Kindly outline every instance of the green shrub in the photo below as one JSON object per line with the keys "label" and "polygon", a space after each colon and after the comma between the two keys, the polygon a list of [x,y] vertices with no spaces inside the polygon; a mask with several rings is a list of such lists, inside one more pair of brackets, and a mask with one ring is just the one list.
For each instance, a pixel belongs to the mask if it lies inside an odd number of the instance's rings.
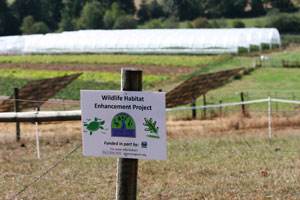
{"label": "green shrub", "polygon": [[190,21],[184,21],[186,22],[182,23],[180,27],[183,28],[189,28],[187,29],[191,28],[194,28],[194,26],[192,22]]}
{"label": "green shrub", "polygon": [[177,18],[173,16],[170,17],[164,21],[164,27],[167,28],[177,28],[179,27],[179,23],[178,18]]}
{"label": "green shrub", "polygon": [[49,33],[50,31],[50,30],[47,25],[43,22],[39,21],[41,22],[37,22],[33,24],[32,29],[33,33],[36,34],[42,34]]}
{"label": "green shrub", "polygon": [[127,16],[122,16],[118,17],[115,23],[114,28],[115,29],[135,29],[137,27],[137,23],[133,16],[129,15],[125,15]]}
{"label": "green shrub", "polygon": [[234,20],[232,23],[232,27],[235,28],[245,28],[245,26],[244,22],[241,22],[243,21],[236,19],[238,20]]}
{"label": "green shrub", "polygon": [[207,18],[203,17],[198,17],[200,18],[195,18],[197,19],[193,20],[193,24],[195,28],[211,28],[211,26]]}
{"label": "green shrub", "polygon": [[285,34],[281,34],[281,43],[282,47],[286,47],[287,46],[291,43],[300,44],[300,36],[298,35]]}
{"label": "green shrub", "polygon": [[300,17],[290,14],[280,14],[280,15],[269,17],[268,18],[266,26],[269,27],[274,27],[278,29],[280,33],[286,33],[299,32],[300,30]]}
{"label": "green shrub", "polygon": [[162,23],[159,19],[154,19],[150,20],[146,25],[146,28],[153,29],[158,28],[156,29],[164,28],[163,24]]}
{"label": "green shrub", "polygon": [[23,34],[32,34],[33,30],[32,32],[32,27],[35,22],[34,18],[32,17],[34,16],[29,15],[31,16],[27,16],[23,19],[22,26],[20,28]]}
{"label": "green shrub", "polygon": [[280,10],[278,8],[274,8],[272,9],[267,12],[267,16],[269,17],[276,16],[280,15]]}

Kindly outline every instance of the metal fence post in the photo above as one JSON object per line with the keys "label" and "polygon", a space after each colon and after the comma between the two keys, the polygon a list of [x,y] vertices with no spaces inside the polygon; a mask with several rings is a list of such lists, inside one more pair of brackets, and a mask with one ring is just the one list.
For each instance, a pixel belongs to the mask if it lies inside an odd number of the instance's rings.
{"label": "metal fence post", "polygon": [[[36,140],[37,154],[37,158],[40,159],[40,152],[39,137],[39,132],[38,127],[39,123],[36,121],[35,123],[36,127]],[[36,114],[38,114],[39,110],[39,108],[36,109]]]}
{"label": "metal fence post", "polygon": [[192,104],[191,102],[191,107],[195,107],[192,109],[192,119],[196,119],[197,115],[197,112],[195,106],[196,108],[196,99],[193,95]]}
{"label": "metal fence post", "polygon": [[[246,112],[245,105],[243,104],[241,105],[242,109],[242,112],[244,116],[246,116]],[[244,102],[244,94],[242,91],[240,94],[241,98],[241,102]]]}
{"label": "metal fence post", "polygon": [[268,104],[268,111],[269,125],[269,138],[271,139],[272,138],[271,129],[271,98],[269,95],[268,101],[269,99]]}
{"label": "metal fence post", "polygon": [[203,107],[204,105],[203,113],[203,117],[205,121],[206,119],[206,106],[205,108],[206,104],[206,95],[204,92],[203,97]]}
{"label": "metal fence post", "polygon": [[[16,86],[14,89],[14,108],[15,112],[19,112],[19,100],[18,102],[19,96],[19,90]],[[20,121],[19,123],[17,119],[16,122],[16,140],[17,142],[20,141]]]}
{"label": "metal fence post", "polygon": [[219,111],[220,112],[219,116],[222,117],[223,116],[222,111],[222,100],[219,101],[220,106]]}
{"label": "metal fence post", "polygon": [[[118,158],[117,173],[117,178],[116,195],[116,199],[119,200],[135,200],[137,197],[137,185],[138,163],[138,159],[137,159]],[[133,68],[122,68],[121,75],[121,90],[124,91],[142,91],[142,70]]]}

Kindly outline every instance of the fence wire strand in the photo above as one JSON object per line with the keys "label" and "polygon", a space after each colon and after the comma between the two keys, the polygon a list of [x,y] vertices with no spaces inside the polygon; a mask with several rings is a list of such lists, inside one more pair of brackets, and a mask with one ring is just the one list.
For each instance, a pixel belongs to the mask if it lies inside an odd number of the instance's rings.
{"label": "fence wire strand", "polygon": [[[154,188],[150,187],[148,188],[142,188],[142,190],[147,191],[175,191],[198,192],[202,195],[202,199],[206,199],[204,194],[209,193],[221,193],[244,194],[253,194],[276,195],[299,195],[300,192],[292,192],[270,191],[248,191],[226,190],[201,190],[201,188],[188,188],[190,189],[182,188]],[[93,185],[95,184],[99,185],[98,183],[84,182],[76,180],[59,179],[53,178],[43,177],[59,165],[66,159],[80,148],[83,145],[81,144],[74,149],[57,162],[51,167],[47,170],[43,172],[40,176],[21,174],[6,172],[0,172],[0,174],[15,176],[31,177],[35,179],[12,197],[11,200],[14,199],[29,188],[34,184],[41,179],[52,181],[57,181],[84,184],[89,184]],[[221,152],[256,152],[279,153],[300,153],[300,149],[290,150],[286,150],[278,148],[272,149],[261,149],[225,148],[202,148],[192,147],[190,148],[185,146],[183,147],[177,146],[182,150],[187,151],[194,150],[212,152],[210,151]],[[203,106],[185,108],[188,109],[207,110],[207,111],[220,109],[217,105],[213,105],[205,107]],[[79,105],[74,103],[68,103],[45,101],[26,100],[16,99],[4,99],[7,100],[30,101],[31,102],[44,102],[58,104]],[[41,137],[40,139],[57,141],[62,142],[82,142],[75,140],[63,140]],[[274,99],[275,102],[284,103],[290,103],[299,104],[299,101],[291,101]],[[239,109],[228,109],[222,104],[218,105],[225,110],[222,111],[242,111]],[[247,109],[247,112],[258,112],[267,113],[267,110],[251,110]],[[272,110],[271,113],[290,112],[298,112],[296,111],[276,111]],[[240,106],[241,104],[231,105],[235,103],[230,103],[226,104],[224,105],[233,106]],[[22,138],[34,138],[36,137],[30,136],[22,136]],[[258,100],[258,103],[267,102],[264,100]],[[255,102],[253,101],[249,101],[250,103]],[[243,104],[247,103],[242,103]]]}
{"label": "fence wire strand", "polygon": [[300,153],[300,150],[281,150],[280,148],[270,149],[230,149],[212,148],[194,148],[178,147],[182,150],[186,150],[187,151],[191,150],[208,151],[222,151],[241,152],[262,152],[279,153]]}
{"label": "fence wire strand", "polygon": [[[106,186],[106,185],[100,183],[96,183],[86,182],[75,180],[63,179],[59,179],[47,177],[42,177],[39,179],[43,179],[51,181],[68,182],[72,183],[76,183],[89,185]],[[10,172],[6,172],[0,171],[0,174],[11,176],[18,176],[25,177],[38,178],[38,176],[31,175],[25,174],[19,174]]]}
{"label": "fence wire strand", "polygon": [[67,105],[79,105],[79,103],[74,103],[64,102],[60,102],[63,101],[65,100],[58,101],[60,100],[54,100],[56,101],[52,100],[48,101],[34,100],[22,99],[6,98],[0,97],[0,100],[11,101],[27,102],[40,103],[58,104]]}
{"label": "fence wire strand", "polygon": [[75,152],[81,147],[82,147],[82,144],[78,146],[70,152],[60,160],[47,170],[44,172],[33,181],[27,185],[21,190],[18,192],[11,198],[9,199],[11,200],[15,199],[15,198],[25,191],[39,180],[48,173],[55,168],[67,158]]}
{"label": "fence wire strand", "polygon": [[[61,142],[68,143],[83,142],[80,140],[74,140],[64,139],[66,140],[62,139],[57,139],[45,137],[39,137],[40,140],[47,140]],[[21,136],[18,138],[31,139],[36,139],[36,136]],[[7,136],[1,136],[0,139],[1,137],[4,138],[11,138],[15,139],[17,137],[15,136],[9,136],[5,135]]]}
{"label": "fence wire strand", "polygon": [[223,193],[242,194],[256,194],[273,195],[299,195],[300,193],[300,192],[285,192],[267,191],[260,191],[262,192],[256,191],[246,191],[228,190],[202,190],[198,188],[192,188],[188,189],[184,188],[153,188],[144,190],[145,191],[161,191],[159,192],[166,191],[173,191],[192,192],[201,192],[202,194],[205,193]]}

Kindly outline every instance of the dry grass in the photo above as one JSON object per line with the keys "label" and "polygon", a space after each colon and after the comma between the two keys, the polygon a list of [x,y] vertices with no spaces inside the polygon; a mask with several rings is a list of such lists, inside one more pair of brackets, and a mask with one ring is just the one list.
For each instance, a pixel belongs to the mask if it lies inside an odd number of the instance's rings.
{"label": "dry grass", "polygon": [[[233,115],[217,118],[210,120],[173,120],[171,117],[167,122],[167,132],[168,136],[176,136],[174,137],[185,135],[187,136],[192,135],[205,135],[214,136],[217,134],[222,134],[242,131],[243,132],[247,131],[256,132],[262,132],[262,129],[267,129],[269,125],[269,120],[267,116],[259,115],[249,114],[248,113],[246,117],[241,114],[233,114]],[[294,127],[296,128],[300,126],[300,116],[294,116],[282,115],[280,116],[272,116],[271,124],[273,129],[276,128],[276,129],[289,127],[290,128]]]}
{"label": "dry grass", "polygon": [[[267,118],[262,116],[258,118],[251,117],[246,118],[236,115],[231,117],[202,121],[167,121],[168,139],[168,161],[159,161],[139,160],[138,199],[203,199],[203,197],[207,199],[298,199],[300,178],[299,174],[300,157],[298,152],[283,152],[283,150],[298,150],[300,145],[299,134],[299,120],[296,116],[273,119],[273,134],[278,137],[268,140]],[[44,123],[39,126],[40,136],[44,138],[41,142],[41,160],[36,159],[36,148],[34,139],[21,138],[26,147],[20,147],[20,143],[14,142],[14,124],[0,124],[0,199],[8,199],[48,168],[81,143],[81,122],[64,122],[62,123]],[[21,195],[22,199],[114,199],[116,174],[116,159],[110,158],[103,158],[83,157],[80,149],[54,169],[41,180]],[[22,136],[35,136],[35,124],[21,124]],[[266,149],[271,151],[243,151],[249,149],[258,150]],[[29,176],[20,176],[15,174],[24,174]],[[67,139],[72,142],[61,141]]]}

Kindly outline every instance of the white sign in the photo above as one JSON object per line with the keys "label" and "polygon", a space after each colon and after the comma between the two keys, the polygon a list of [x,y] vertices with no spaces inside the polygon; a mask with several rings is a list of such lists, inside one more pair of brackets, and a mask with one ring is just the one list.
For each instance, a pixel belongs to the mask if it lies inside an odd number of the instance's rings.
{"label": "white sign", "polygon": [[82,129],[83,147],[83,156],[110,157],[129,158],[140,159],[167,160],[166,141],[166,123],[165,96],[165,92],[140,92],[122,91],[81,90]]}

